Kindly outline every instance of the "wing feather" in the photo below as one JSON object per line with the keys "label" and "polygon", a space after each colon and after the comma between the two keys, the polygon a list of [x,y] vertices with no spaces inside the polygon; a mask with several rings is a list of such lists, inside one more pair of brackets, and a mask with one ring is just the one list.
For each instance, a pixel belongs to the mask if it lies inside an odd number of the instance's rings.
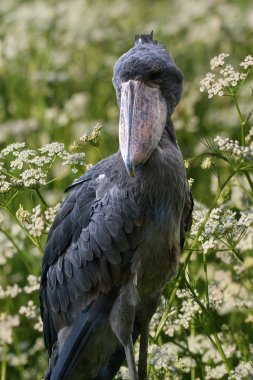
{"label": "wing feather", "polygon": [[72,192],[67,196],[56,217],[51,229],[45,251],[43,262],[40,291],[42,316],[44,324],[44,336],[49,355],[56,340],[57,331],[67,323],[71,324],[79,313],[102,293],[107,293],[123,279],[123,271],[128,270],[134,251],[141,239],[142,226],[134,221],[141,219],[140,211],[127,191],[121,189],[108,181],[108,187],[104,186],[103,194],[97,190],[98,182],[92,175],[87,173],[87,177],[84,176],[74,184]]}

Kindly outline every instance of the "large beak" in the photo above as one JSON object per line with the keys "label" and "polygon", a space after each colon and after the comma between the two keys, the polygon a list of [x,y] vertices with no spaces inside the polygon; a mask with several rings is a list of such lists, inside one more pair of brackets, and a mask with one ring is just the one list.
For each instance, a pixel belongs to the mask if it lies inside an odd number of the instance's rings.
{"label": "large beak", "polygon": [[167,107],[166,102],[159,89],[154,87],[150,87],[139,81],[131,80],[127,82],[123,82],[121,90],[121,101],[120,112],[119,135],[120,149],[127,170],[130,176],[135,176],[136,167],[146,162],[156,148],[160,140],[166,123],[167,111]]}

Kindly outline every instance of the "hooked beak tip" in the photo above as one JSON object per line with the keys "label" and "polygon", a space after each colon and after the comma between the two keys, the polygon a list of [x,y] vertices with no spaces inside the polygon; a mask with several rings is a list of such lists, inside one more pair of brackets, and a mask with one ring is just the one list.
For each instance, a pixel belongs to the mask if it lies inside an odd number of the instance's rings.
{"label": "hooked beak tip", "polygon": [[130,175],[128,176],[134,177],[135,175],[136,169],[135,171],[135,166],[131,160],[127,160],[126,162],[126,166],[125,164],[128,174]]}

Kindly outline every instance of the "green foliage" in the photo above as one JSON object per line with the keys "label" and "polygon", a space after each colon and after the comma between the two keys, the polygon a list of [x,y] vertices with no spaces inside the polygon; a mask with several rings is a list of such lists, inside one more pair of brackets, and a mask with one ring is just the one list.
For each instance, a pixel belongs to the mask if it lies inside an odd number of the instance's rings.
{"label": "green foliage", "polygon": [[[63,190],[89,166],[117,149],[118,110],[114,91],[111,81],[113,65],[117,58],[131,46],[135,33],[154,31],[155,38],[164,43],[169,49],[185,76],[184,95],[173,117],[180,146],[184,155],[195,201],[194,223],[182,256],[180,271],[176,279],[166,286],[161,304],[152,321],[150,338],[149,379],[247,379],[253,377],[252,358],[252,343],[253,207],[252,166],[253,162],[252,95],[252,38],[252,0],[229,1],[163,0],[156,1],[112,0],[106,5],[98,0],[46,1],[10,0],[0,4],[0,212],[0,333],[1,379],[42,379],[47,364],[38,305],[38,288],[42,253],[48,231],[63,197]],[[219,52],[225,52],[211,60],[211,72],[202,79],[207,69],[208,61]],[[127,371],[123,368],[119,378],[128,378]],[[99,122],[103,122],[103,130],[101,134]]]}

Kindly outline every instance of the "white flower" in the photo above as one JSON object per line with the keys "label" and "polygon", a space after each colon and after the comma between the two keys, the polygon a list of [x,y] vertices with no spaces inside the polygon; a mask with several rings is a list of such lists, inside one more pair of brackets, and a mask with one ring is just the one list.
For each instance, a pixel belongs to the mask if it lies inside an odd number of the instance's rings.
{"label": "white flower", "polygon": [[13,327],[19,326],[20,322],[19,317],[16,315],[10,315],[3,313],[1,313],[0,316],[0,345],[4,344],[5,343],[10,344],[13,342],[13,338],[12,333]]}
{"label": "white flower", "polygon": [[58,117],[56,122],[59,126],[63,127],[65,126],[69,123],[69,119],[67,114],[62,112]]}
{"label": "white flower", "polygon": [[45,110],[45,119],[49,121],[53,121],[53,122],[57,119],[59,111],[57,108],[49,108]]}
{"label": "white flower", "polygon": [[251,362],[246,362],[242,361],[234,368],[236,369],[232,370],[231,375],[229,378],[229,380],[243,380],[252,379],[253,377],[253,363]]}
{"label": "white flower", "polygon": [[85,165],[85,154],[83,153],[76,153],[72,154],[65,152],[65,154],[63,156],[63,160],[62,164],[63,166],[79,164],[77,165]]}
{"label": "white flower", "polygon": [[[229,88],[234,87],[241,81],[246,78],[246,74],[242,72],[238,72],[229,64],[225,64],[225,58],[229,56],[229,54],[222,53],[210,61],[211,71],[216,70],[215,73],[211,72],[207,73],[205,77],[200,81],[200,92],[207,91],[209,99],[216,95],[223,96],[224,94]],[[249,67],[251,64],[251,58],[248,58],[247,61],[241,63],[241,66],[245,65],[245,67]],[[215,69],[220,68],[218,71]]]}
{"label": "white flower", "polygon": [[10,185],[12,184],[6,181],[0,181],[0,193],[5,193],[11,190],[12,186]]}
{"label": "white flower", "polygon": [[12,366],[23,366],[27,364],[28,360],[28,354],[26,353],[20,353],[17,355],[14,354],[9,352],[8,354],[7,352],[7,360],[9,365]]}
{"label": "white flower", "polygon": [[210,89],[215,80],[215,74],[211,73],[207,73],[204,79],[203,78],[200,82],[201,87],[200,88],[200,92],[204,92],[206,90]]}
{"label": "white flower", "polygon": [[189,160],[184,160],[184,165],[186,169],[189,169],[190,165],[190,164]]}
{"label": "white flower", "polygon": [[15,285],[8,285],[4,290],[0,285],[0,299],[10,298],[14,298],[19,294],[22,292],[22,288],[19,287],[18,284],[13,284]]}
{"label": "white flower", "polygon": [[24,287],[24,292],[28,294],[29,294],[35,291],[38,291],[40,284],[40,277],[35,276],[33,275],[29,275],[27,279],[29,284]]}
{"label": "white flower", "polygon": [[202,247],[205,254],[209,252],[208,251],[215,249],[217,247],[217,243],[214,238],[215,237],[209,237],[211,238],[202,243]]}
{"label": "white flower", "polygon": [[193,178],[189,178],[188,181],[189,187],[192,187],[193,183],[194,183],[194,179]]}
{"label": "white flower", "polygon": [[80,118],[83,114],[85,110],[85,107],[87,102],[87,98],[86,94],[82,93],[74,93],[71,98],[66,102],[64,107],[67,113],[71,118],[72,119],[76,119]]}
{"label": "white flower", "polygon": [[182,357],[180,360],[180,367],[184,373],[190,373],[191,369],[192,368],[196,367],[196,363],[194,359],[190,357]]}
{"label": "white flower", "polygon": [[59,154],[64,152],[64,144],[62,143],[54,142],[52,143],[43,145],[39,150],[39,152],[44,153],[51,157]]}
{"label": "white flower", "polygon": [[226,368],[224,364],[219,364],[221,365],[218,365],[214,368],[209,367],[211,366],[207,366],[205,367],[206,373],[206,378],[207,380],[211,380],[222,379],[225,374],[226,376],[227,372]]}
{"label": "white flower", "polygon": [[29,164],[30,164],[41,167],[45,165],[50,163],[52,161],[52,157],[50,156],[35,156],[35,157],[29,160]]}
{"label": "white flower", "polygon": [[157,369],[167,368],[170,365],[176,360],[175,356],[171,351],[170,343],[166,343],[161,346],[155,345],[154,344],[149,346],[148,350],[150,354],[150,363]]}
{"label": "white flower", "polygon": [[44,230],[44,222],[42,216],[42,211],[40,205],[38,205],[33,209],[30,217],[31,221],[32,222],[27,225],[27,228],[30,234],[35,237],[40,237],[42,234]]}
{"label": "white flower", "polygon": [[249,56],[246,56],[244,60],[240,63],[240,66],[244,68],[244,69],[248,69],[249,67],[253,66],[253,56],[251,55],[247,55]]}
{"label": "white flower", "polygon": [[223,66],[225,62],[225,58],[226,58],[230,55],[226,53],[220,53],[219,55],[214,57],[215,58],[212,58],[210,62],[211,70],[213,70],[218,67],[221,66]]}
{"label": "white flower", "polygon": [[233,155],[235,159],[239,160],[239,159],[246,162],[252,162],[253,160],[253,147],[249,146],[244,147],[239,145],[239,143],[237,140],[233,140],[228,138],[225,138],[218,136],[214,139],[214,141],[218,146],[220,150],[225,152],[226,153],[234,154]]}
{"label": "white flower", "polygon": [[34,319],[36,317],[37,313],[36,306],[32,300],[29,300],[26,306],[21,306],[19,310],[19,313],[29,319]]}
{"label": "white flower", "polygon": [[217,283],[215,284],[209,285],[208,290],[209,294],[209,298],[210,306],[215,309],[216,309],[222,304],[223,300],[223,293],[219,287]]}
{"label": "white flower", "polygon": [[17,151],[13,152],[13,155],[17,157],[15,160],[11,161],[10,165],[12,169],[22,169],[25,164],[29,162],[30,162],[30,157],[34,157],[36,154],[37,153],[33,150],[31,150],[27,149],[29,150]]}
{"label": "white flower", "polygon": [[53,222],[58,211],[60,207],[60,203],[59,202],[56,206],[52,207],[50,207],[46,210],[45,211],[45,218],[50,224],[53,223]]}
{"label": "white flower", "polygon": [[38,316],[38,320],[34,325],[34,329],[39,332],[42,333],[43,331],[43,322],[40,316]]}
{"label": "white flower", "polygon": [[16,216],[18,220],[22,223],[28,219],[30,215],[30,213],[28,211],[24,210],[23,206],[20,203],[19,208],[16,212]]}
{"label": "white flower", "polygon": [[46,184],[45,177],[46,179],[46,174],[39,168],[35,169],[30,169],[26,170],[21,173],[21,177],[23,181],[25,187],[33,187],[37,185],[44,185]]}
{"label": "white flower", "polygon": [[23,142],[21,143],[14,143],[9,145],[1,151],[1,155],[4,156],[9,155],[7,154],[13,153],[13,152],[21,149],[25,147],[25,143]]}
{"label": "white flower", "polygon": [[[191,320],[195,314],[201,314],[202,312],[199,305],[196,303],[194,299],[190,296],[186,290],[182,289],[183,290],[178,290],[176,294],[178,298],[183,298],[178,315],[178,318],[174,320],[174,324],[176,329],[179,327],[183,327],[185,329],[189,328]],[[198,296],[198,292],[195,292],[197,296]]]}
{"label": "white flower", "polygon": [[212,161],[211,157],[207,157],[202,161],[201,166],[201,168],[205,170],[210,168],[212,165]]}

